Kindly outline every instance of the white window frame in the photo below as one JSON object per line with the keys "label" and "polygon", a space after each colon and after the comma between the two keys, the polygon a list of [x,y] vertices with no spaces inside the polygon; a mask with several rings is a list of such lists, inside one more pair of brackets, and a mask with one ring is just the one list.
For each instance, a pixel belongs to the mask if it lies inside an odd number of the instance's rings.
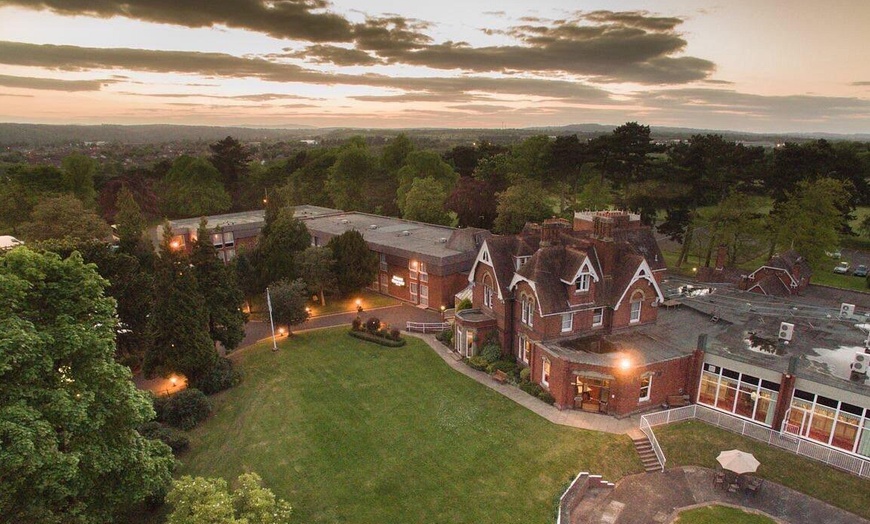
{"label": "white window frame", "polygon": [[577,293],[585,292],[589,291],[592,277],[590,273],[581,273],[578,277],[575,282],[576,288]]}
{"label": "white window frame", "polygon": [[418,263],[413,260],[409,260],[408,268],[409,270],[409,280],[418,280]]}
{"label": "white window frame", "polygon": [[531,296],[524,295],[521,303],[522,315],[522,322],[528,326],[533,328],[534,304],[534,300]]}
{"label": "white window frame", "polygon": [[[592,316],[592,327],[599,327],[603,325],[604,308],[594,308]],[[597,316],[597,321],[595,320]]]}
{"label": "white window frame", "polygon": [[223,233],[223,245],[226,247],[233,247],[234,245],[234,234],[232,231],[228,231]]}
{"label": "white window frame", "polygon": [[562,313],[561,332],[563,333],[572,331],[573,327],[573,313]]}
{"label": "white window frame", "polygon": [[633,300],[630,304],[630,323],[635,323],[640,322],[641,318],[642,309],[642,305],[643,301],[641,296],[641,298],[637,300]]}
{"label": "white window frame", "polygon": [[419,262],[419,278],[420,282],[428,282],[428,274],[427,267],[426,263],[422,262]]}
{"label": "white window frame", "polygon": [[485,307],[492,308],[493,302],[493,296],[492,279],[489,274],[485,274],[482,282],[484,290],[483,291],[483,302]]}
{"label": "white window frame", "polygon": [[211,236],[212,243],[215,248],[219,248],[223,247],[223,236],[222,234],[218,232],[219,233],[213,233]]}
{"label": "white window frame", "polygon": [[429,289],[428,285],[424,284],[420,284],[419,291],[420,300],[420,304],[424,306],[429,306]]}
{"label": "white window frame", "polygon": [[549,359],[543,356],[542,360],[541,383],[544,386],[548,387],[549,383],[551,368],[551,363]]}
{"label": "white window frame", "polygon": [[410,282],[409,284],[410,296],[410,301],[413,303],[418,303],[418,290],[417,286],[418,286],[417,282]]}
{"label": "white window frame", "polygon": [[520,334],[518,337],[519,341],[518,340],[519,356],[522,363],[528,364],[530,357],[530,342],[528,338],[524,335]]}
{"label": "white window frame", "polygon": [[[639,401],[649,401],[651,397],[651,388],[653,381],[653,374],[647,374],[641,377],[641,384],[639,397]],[[643,383],[646,382],[646,384]]]}

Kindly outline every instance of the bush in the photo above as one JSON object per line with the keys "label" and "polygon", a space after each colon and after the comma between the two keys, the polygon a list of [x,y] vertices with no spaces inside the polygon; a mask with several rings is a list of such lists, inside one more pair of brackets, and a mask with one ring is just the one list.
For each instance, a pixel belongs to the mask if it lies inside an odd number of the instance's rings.
{"label": "bush", "polygon": [[478,356],[472,356],[465,360],[467,364],[474,369],[481,371],[486,371],[489,363],[486,359],[481,356],[477,355]]}
{"label": "bush", "polygon": [[394,340],[399,341],[397,340],[401,340],[401,334],[399,330],[394,328],[389,331],[389,337]]}
{"label": "bush", "polygon": [[371,334],[376,334],[379,329],[381,324],[379,319],[375,317],[370,317],[365,323],[365,330]]}
{"label": "bush", "polygon": [[376,334],[372,334],[365,331],[349,331],[348,334],[353,337],[367,341],[376,343],[383,346],[392,347],[401,347],[406,345],[406,340],[400,337],[398,341],[390,338],[383,337]]}
{"label": "bush", "polygon": [[227,358],[220,358],[212,368],[212,369],[195,380],[191,385],[206,394],[209,395],[231,388],[237,385],[241,382],[241,373],[233,368],[233,362]]}
{"label": "bush", "polygon": [[436,339],[438,340],[448,347],[452,347],[453,345],[454,332],[453,329],[445,329],[436,335]]}
{"label": "bush", "polygon": [[540,390],[537,397],[544,402],[551,405],[555,403],[555,398],[547,391],[540,388]]}
{"label": "bush", "polygon": [[484,345],[481,351],[480,356],[484,358],[487,362],[487,364],[491,364],[501,359],[502,355],[501,347],[497,344],[491,342]]}
{"label": "bush", "polygon": [[361,318],[362,317],[357,316],[352,322],[352,330],[355,331],[361,331],[363,322]]}
{"label": "bush", "polygon": [[487,368],[488,373],[492,374],[497,371],[501,371],[503,372],[515,381],[519,378],[519,370],[518,366],[515,362],[504,360],[497,360],[489,365]]}
{"label": "bush", "polygon": [[472,307],[472,303],[470,299],[466,298],[464,298],[456,305],[455,310],[457,312],[467,309],[471,309]]}
{"label": "bush", "polygon": [[186,430],[192,429],[200,422],[208,417],[211,412],[211,404],[203,392],[194,388],[188,388],[172,395],[158,399],[154,406],[157,413],[157,420],[178,428]]}
{"label": "bush", "polygon": [[533,396],[538,397],[539,393],[543,389],[539,385],[529,381],[525,382],[520,382],[519,388],[523,391]]}
{"label": "bush", "polygon": [[524,367],[524,368],[520,370],[519,375],[520,381],[525,383],[529,383],[530,381],[531,369],[530,367]]}
{"label": "bush", "polygon": [[149,439],[159,440],[166,444],[172,449],[173,453],[177,454],[185,450],[189,447],[189,439],[185,434],[178,430],[160,423],[161,422],[153,421],[142,425],[138,430],[141,435]]}

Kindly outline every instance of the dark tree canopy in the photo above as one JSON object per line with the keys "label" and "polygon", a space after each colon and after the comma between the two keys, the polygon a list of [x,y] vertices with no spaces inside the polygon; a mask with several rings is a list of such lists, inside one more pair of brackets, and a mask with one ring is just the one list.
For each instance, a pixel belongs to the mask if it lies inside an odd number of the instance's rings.
{"label": "dark tree canopy", "polygon": [[230,136],[228,136],[222,140],[208,146],[212,153],[208,159],[221,175],[221,179],[225,188],[229,194],[235,207],[239,202],[242,184],[248,173],[248,164],[251,159],[251,153],[237,140]]}
{"label": "dark tree canopy", "polygon": [[182,155],[175,160],[171,169],[159,183],[159,193],[162,209],[167,216],[178,217],[204,216],[219,213],[231,208],[231,198],[222,184],[220,172],[205,159],[186,155]]}
{"label": "dark tree canopy", "polygon": [[191,261],[199,290],[204,300],[203,304],[208,316],[208,328],[211,339],[215,342],[219,342],[228,350],[234,350],[245,337],[244,327],[248,316],[241,310],[244,303],[244,295],[238,283],[236,273],[232,267],[227,265],[217,256],[217,252],[211,239],[211,231],[207,229],[205,219],[202,219],[197,234],[197,238],[192,247]]}
{"label": "dark tree canopy", "polygon": [[291,280],[282,280],[269,286],[269,293],[272,306],[272,316],[275,324],[288,326],[288,330],[308,319],[310,313],[306,307],[308,294],[308,286],[302,279]]}
{"label": "dark tree canopy", "polygon": [[44,199],[33,209],[30,221],[21,225],[20,230],[24,239],[36,241],[41,240],[69,238],[82,240],[105,239],[111,235],[111,231],[108,225],[93,211],[85,208],[80,200],[70,195],[65,195]]}
{"label": "dark tree canopy", "polygon": [[65,260],[52,253],[39,254],[20,247],[0,257],[0,285],[5,299],[0,304],[0,476],[4,488],[0,489],[0,514],[5,522],[64,524],[110,523],[135,504],[160,493],[169,484],[174,460],[169,447],[158,441],[144,438],[134,429],[155,416],[148,394],[135,389],[129,370],[113,360],[115,334],[114,301],[104,295],[105,281],[75,253]]}
{"label": "dark tree canopy", "polygon": [[351,230],[332,238],[327,245],[332,251],[335,261],[335,269],[340,293],[345,296],[358,291],[369,285],[376,280],[379,262],[377,255],[370,250],[361,233],[355,230]]}
{"label": "dark tree canopy", "polygon": [[475,227],[487,229],[491,229],[495,219],[497,202],[495,193],[487,182],[470,177],[462,177],[453,191],[447,198],[445,206],[447,210],[456,213],[459,227]]}
{"label": "dark tree canopy", "polygon": [[298,268],[296,262],[296,256],[311,244],[311,237],[304,223],[298,219],[294,217],[294,209],[290,207],[283,207],[277,213],[274,220],[268,221],[262,232],[259,240],[257,264],[262,276],[262,282],[266,284],[280,280],[297,278],[298,274]]}

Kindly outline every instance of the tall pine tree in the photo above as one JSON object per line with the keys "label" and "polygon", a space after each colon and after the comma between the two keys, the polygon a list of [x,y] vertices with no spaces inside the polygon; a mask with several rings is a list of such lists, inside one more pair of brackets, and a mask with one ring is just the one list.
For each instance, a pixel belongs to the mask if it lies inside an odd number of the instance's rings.
{"label": "tall pine tree", "polygon": [[223,263],[218,257],[207,226],[207,222],[203,217],[199,225],[196,240],[193,244],[191,258],[199,290],[204,300],[203,306],[208,314],[208,326],[211,339],[222,344],[228,350],[234,350],[245,336],[244,326],[248,317],[242,310],[244,297],[233,268]]}
{"label": "tall pine tree", "polygon": [[217,353],[209,334],[209,316],[196,279],[196,272],[185,253],[170,246],[172,232],[168,225],[164,227],[164,240],[160,247],[160,256],[155,265],[154,308],[151,318],[151,330],[153,337],[153,345],[146,354],[144,365],[146,376],[165,375],[176,371],[184,375],[193,383],[211,370],[217,361]]}

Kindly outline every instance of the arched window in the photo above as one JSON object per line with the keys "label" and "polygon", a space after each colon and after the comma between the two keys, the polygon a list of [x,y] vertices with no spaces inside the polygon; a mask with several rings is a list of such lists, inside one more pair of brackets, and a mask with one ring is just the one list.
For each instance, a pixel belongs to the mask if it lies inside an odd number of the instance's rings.
{"label": "arched window", "polygon": [[533,326],[534,308],[534,300],[532,297],[522,293],[521,298],[521,316],[522,322],[530,327]]}
{"label": "arched window", "polygon": [[645,298],[643,292],[638,290],[633,293],[630,303],[630,323],[638,323],[641,319],[642,304]]}
{"label": "arched window", "polygon": [[493,286],[492,279],[489,274],[485,274],[483,280],[483,284],[484,288],[483,293],[483,298],[484,306],[492,308],[493,302]]}

